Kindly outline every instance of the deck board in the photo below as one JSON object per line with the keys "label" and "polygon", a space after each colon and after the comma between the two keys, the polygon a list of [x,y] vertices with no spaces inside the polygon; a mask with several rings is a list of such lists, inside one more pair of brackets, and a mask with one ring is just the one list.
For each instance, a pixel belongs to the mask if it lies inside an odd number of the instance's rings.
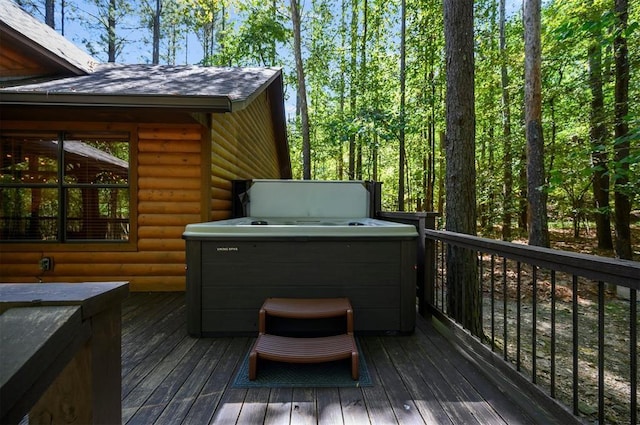
{"label": "deck board", "polygon": [[460,423],[533,424],[540,418],[549,418],[548,413],[539,411],[541,406],[520,406],[503,390],[491,383],[472,361],[457,350],[427,321],[418,316],[416,331],[410,336],[368,336],[359,338],[372,380],[373,386],[349,388],[231,388],[236,370],[256,338],[246,337],[192,338],[186,332],[184,293],[133,293],[122,305],[123,424],[286,424],[389,424],[402,423],[455,424]]}

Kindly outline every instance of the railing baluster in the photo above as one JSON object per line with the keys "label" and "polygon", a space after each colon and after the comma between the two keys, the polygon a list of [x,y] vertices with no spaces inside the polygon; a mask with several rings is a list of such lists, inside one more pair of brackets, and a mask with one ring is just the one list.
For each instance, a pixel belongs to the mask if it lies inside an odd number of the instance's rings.
{"label": "railing baluster", "polygon": [[556,300],[555,296],[556,290],[556,279],[555,270],[551,270],[551,345],[550,349],[551,349],[550,357],[551,355],[550,374],[550,394],[552,398],[556,397],[556,387],[555,383],[556,371]]}
{"label": "railing baluster", "polygon": [[532,265],[532,381],[534,384],[537,383],[537,266]]}
{"label": "railing baluster", "polygon": [[484,303],[483,298],[484,300],[483,291],[483,253],[479,251],[480,257],[479,255],[480,260],[479,267],[479,298],[480,318],[481,322],[482,334],[480,337],[483,343],[485,339],[484,332]]}
{"label": "railing baluster", "polygon": [[603,425],[605,416],[604,407],[604,331],[605,309],[605,286],[604,282],[600,281],[598,283],[598,423]]}
{"label": "railing baluster", "polygon": [[[438,305],[439,298],[438,297],[439,292],[438,291],[438,284],[439,286],[438,279],[439,275],[438,270],[438,263],[439,247],[442,242],[436,240],[433,246],[435,258],[434,260],[433,281],[433,298],[432,302],[436,307],[442,309],[442,306]],[[440,278],[441,280],[441,275]]]}
{"label": "railing baluster", "polygon": [[521,369],[521,264],[519,260],[516,267],[517,271],[517,285],[516,289],[517,305],[516,344],[516,368],[519,372]]}
{"label": "railing baluster", "polygon": [[491,274],[490,283],[490,292],[491,314],[491,345],[492,351],[495,351],[495,278],[494,269],[495,261],[495,257],[492,253],[490,264],[491,269],[490,274]]}
{"label": "railing baluster", "polygon": [[444,277],[445,269],[445,265],[446,247],[444,242],[442,246],[441,267],[441,308],[443,312],[446,312],[447,310],[445,303],[445,281]]}
{"label": "railing baluster", "polygon": [[505,361],[508,359],[508,347],[507,349],[508,328],[507,324],[508,320],[507,307],[508,307],[507,300],[507,259],[504,257],[502,257],[503,263],[503,338],[504,342],[503,345],[503,357]]}
{"label": "railing baluster", "polygon": [[573,406],[573,414],[577,416],[579,415],[579,402],[578,393],[579,377],[578,375],[579,371],[578,367],[579,365],[578,360],[579,352],[578,329],[578,276],[574,275],[572,277],[572,315],[573,327],[572,331],[573,359],[573,372],[572,370],[573,378],[573,398],[572,402]]}
{"label": "railing baluster", "polygon": [[637,371],[638,363],[637,340],[637,291],[633,289],[630,289],[630,405],[631,403],[630,409],[631,413],[630,418],[630,423],[634,424],[638,423],[637,387]]}

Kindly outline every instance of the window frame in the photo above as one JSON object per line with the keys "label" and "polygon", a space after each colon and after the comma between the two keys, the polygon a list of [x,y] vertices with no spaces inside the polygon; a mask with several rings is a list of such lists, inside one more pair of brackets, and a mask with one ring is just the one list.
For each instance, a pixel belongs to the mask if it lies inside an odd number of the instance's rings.
{"label": "window frame", "polygon": [[[129,166],[128,179],[129,201],[129,240],[65,239],[62,233],[60,239],[54,241],[0,240],[0,252],[7,251],[104,251],[137,251],[137,218],[138,214],[137,191],[137,155],[138,147],[137,126],[129,124],[110,124],[66,122],[40,122],[36,123],[19,121],[15,122],[2,122],[2,132],[13,132],[54,133],[58,134],[89,133],[129,133]],[[76,183],[70,185],[64,181],[63,158],[60,148],[58,156],[58,182],[54,187],[60,191],[66,191],[72,188],[79,188],[84,185]],[[60,230],[66,231],[66,220],[60,220],[59,226]],[[66,205],[58,205],[59,214],[66,214]],[[29,187],[53,188],[53,185],[34,184]],[[100,188],[106,187],[123,188],[119,185],[99,184]],[[26,187],[21,184],[1,186]],[[62,200],[67,197],[61,193],[58,198]]]}

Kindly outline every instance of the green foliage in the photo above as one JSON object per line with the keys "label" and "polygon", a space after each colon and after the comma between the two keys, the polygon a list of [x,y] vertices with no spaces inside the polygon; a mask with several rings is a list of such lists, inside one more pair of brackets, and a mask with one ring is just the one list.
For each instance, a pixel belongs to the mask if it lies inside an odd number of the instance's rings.
{"label": "green foliage", "polygon": [[[312,179],[346,179],[349,165],[349,144],[352,139],[362,159],[359,172],[363,179],[375,178],[383,183],[383,202],[386,209],[396,209],[398,180],[398,137],[403,128],[406,142],[406,210],[420,209],[429,195],[435,209],[440,207],[444,161],[440,135],[445,127],[445,77],[442,0],[406,0],[406,115],[403,123],[400,118],[400,0],[301,0],[303,58],[307,79],[312,155]],[[553,219],[573,218],[578,207],[589,216],[593,211],[590,183],[593,172],[592,149],[607,152],[608,169],[612,177],[624,171],[629,183],[615,189],[627,192],[636,208],[640,197],[640,102],[634,101],[640,97],[640,5],[630,1],[627,40],[631,73],[629,88],[629,134],[614,142],[614,57],[615,17],[610,0],[557,0],[544,2],[542,32],[543,124],[549,199]],[[289,3],[282,0],[162,0],[164,60],[180,62],[178,52],[185,47],[187,33],[196,34],[203,50],[202,65],[263,65],[283,67],[286,87],[289,139],[294,176],[300,178],[302,163],[299,121],[294,115],[296,78],[292,61]],[[523,22],[517,9],[506,16],[506,66],[511,117],[511,135],[504,139],[498,0],[475,1],[475,50],[476,154],[478,215],[487,228],[500,224],[505,207],[517,213],[518,198],[507,204],[503,198],[505,145],[510,147],[514,180],[513,197],[519,198],[524,182],[519,180],[525,168],[524,91]],[[590,141],[591,95],[589,83],[589,49],[598,45],[602,54],[603,123],[607,130],[606,140]],[[96,5],[106,4],[106,0],[77,0],[75,15],[97,24]],[[612,160],[616,143],[629,141],[631,154],[618,163]],[[148,16],[154,1],[142,0],[132,3],[141,15]],[[117,33],[123,49],[127,49],[130,38],[121,24]],[[92,44],[96,53],[102,48],[94,30]],[[149,28],[148,17],[136,25]],[[618,165],[629,163],[629,172]]]}

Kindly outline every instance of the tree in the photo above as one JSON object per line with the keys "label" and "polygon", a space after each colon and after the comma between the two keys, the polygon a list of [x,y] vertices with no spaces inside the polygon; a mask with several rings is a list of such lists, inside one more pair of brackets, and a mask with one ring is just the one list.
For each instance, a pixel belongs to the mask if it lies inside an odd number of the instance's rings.
{"label": "tree", "polygon": [[[55,22],[55,0],[14,0],[22,9],[35,16],[39,15],[43,16],[45,24],[54,29],[56,29]],[[63,16],[64,14],[64,2],[63,0],[61,9]],[[44,13],[39,9],[43,6],[44,2]],[[64,23],[64,15],[61,21]]]}
{"label": "tree", "polygon": [[304,70],[301,46],[301,39],[300,16],[298,4],[298,0],[291,0],[291,12],[293,28],[294,42],[294,51],[298,89],[297,92],[300,103],[300,111],[301,127],[303,143],[303,179],[311,179],[310,154],[311,156],[310,141],[309,119],[307,104],[307,97],[305,81],[305,74]]}
{"label": "tree", "polygon": [[405,111],[406,83],[406,0],[401,0],[401,30],[400,53],[400,88],[399,139],[398,184],[398,211],[404,211],[405,183]]}
{"label": "tree", "polygon": [[[594,15],[590,21],[592,29],[592,40],[588,48],[589,82],[591,93],[590,135],[592,150],[592,167],[593,173],[592,182],[595,211],[595,219],[598,248],[605,249],[613,249],[611,233],[609,205],[609,179],[606,141],[608,136],[605,113],[602,74],[602,23]],[[590,5],[593,9],[593,1]]]}
{"label": "tree", "polygon": [[45,23],[49,26],[55,29],[55,1],[53,0],[45,0]]}
{"label": "tree", "polygon": [[615,63],[615,153],[614,159],[615,163],[614,192],[615,209],[616,247],[617,257],[625,259],[632,259],[630,220],[631,203],[628,195],[625,191],[625,187],[629,182],[629,176],[630,167],[628,160],[630,153],[630,142],[628,136],[629,129],[627,123],[629,108],[628,102],[629,76],[630,67],[628,57],[628,50],[625,32],[627,28],[628,14],[628,0],[615,0],[615,9],[616,23],[614,43]]}
{"label": "tree", "polygon": [[[358,24],[358,0],[351,0],[350,44],[350,65],[349,69],[350,79],[350,90],[349,95],[350,113],[352,122],[355,122],[357,113],[356,109],[357,105],[357,54]],[[354,131],[349,131],[349,149],[348,153],[349,157],[348,174],[349,180],[355,179],[357,173],[356,166],[356,135]]]}
{"label": "tree", "polygon": [[147,27],[150,27],[152,34],[152,53],[151,64],[160,64],[160,50],[161,28],[161,18],[163,11],[163,0],[143,0],[140,8],[142,24]]}
{"label": "tree", "polygon": [[525,114],[527,149],[527,185],[529,244],[538,246],[549,247],[549,240],[547,216],[547,194],[545,186],[544,149],[544,140],[542,128],[542,98],[541,75],[541,0],[524,0],[525,54]]}
{"label": "tree", "polygon": [[505,0],[500,0],[499,34],[501,79],[502,99],[503,152],[503,195],[502,236],[502,240],[511,240],[511,217],[513,205],[512,199],[513,195],[512,149],[511,144],[511,116],[509,86],[509,79],[507,67],[508,60],[506,48],[506,36],[505,32],[506,18],[506,9]]}
{"label": "tree", "polygon": [[81,40],[90,54],[98,58],[106,56],[107,62],[116,62],[128,42],[127,35],[135,30],[135,26],[129,23],[133,10],[130,2],[123,0],[90,0],[86,2],[93,7],[82,10],[79,5],[75,11],[76,18],[87,31],[86,36]]}
{"label": "tree", "polygon": [[[444,0],[445,51],[446,67],[446,230],[474,235],[476,231],[475,163],[474,58],[473,0]],[[447,277],[449,314],[474,335],[480,336],[482,332],[478,279],[475,253],[469,250],[449,245],[447,252]]]}

